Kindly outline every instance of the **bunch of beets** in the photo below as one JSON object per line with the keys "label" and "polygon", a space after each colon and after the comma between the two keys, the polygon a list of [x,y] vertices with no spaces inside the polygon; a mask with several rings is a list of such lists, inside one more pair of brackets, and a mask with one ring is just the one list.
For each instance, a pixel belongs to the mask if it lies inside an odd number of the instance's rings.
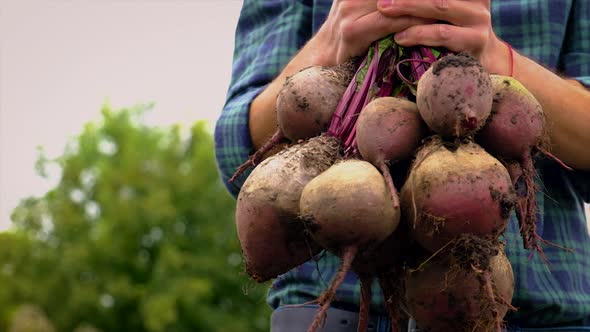
{"label": "bunch of beets", "polygon": [[[500,240],[512,212],[516,213],[526,248],[543,256],[540,244],[544,242],[535,232],[536,211],[534,155],[543,154],[549,156],[544,115],[537,100],[514,78],[488,74],[476,58],[426,47],[402,48],[389,37],[373,44],[364,59],[355,59],[336,67],[309,67],[287,78],[277,100],[278,130],[270,140],[241,166],[230,181],[234,180],[250,167],[255,167],[242,186],[237,202],[236,224],[248,274],[258,282],[267,281],[313,258],[324,249],[341,258],[341,267],[323,294],[316,300],[319,310],[308,331],[314,331],[322,325],[328,308],[345,276],[351,270],[359,276],[361,292],[358,331],[367,331],[372,281],[378,279],[394,331],[399,329],[398,323],[411,315],[423,331],[500,331],[507,310],[517,310],[510,305],[514,289],[513,272]],[[263,159],[279,146],[280,152]]]}

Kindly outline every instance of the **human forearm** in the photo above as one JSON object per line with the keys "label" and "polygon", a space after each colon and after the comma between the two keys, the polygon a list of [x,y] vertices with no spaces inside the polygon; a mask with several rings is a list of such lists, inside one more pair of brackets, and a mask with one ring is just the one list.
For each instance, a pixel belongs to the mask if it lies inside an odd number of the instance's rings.
{"label": "human forearm", "polygon": [[590,170],[590,153],[588,149],[590,145],[590,91],[586,89],[578,82],[562,78],[528,58],[515,52],[514,65],[514,77],[522,83],[537,99],[540,103],[546,116],[549,135],[553,154],[571,167],[584,170]]}

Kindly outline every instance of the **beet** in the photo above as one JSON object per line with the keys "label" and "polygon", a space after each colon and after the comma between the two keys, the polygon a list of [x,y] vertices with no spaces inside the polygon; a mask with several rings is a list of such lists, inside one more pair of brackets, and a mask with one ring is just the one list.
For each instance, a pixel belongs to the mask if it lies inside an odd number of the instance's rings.
{"label": "beet", "polygon": [[236,211],[236,222],[238,235],[245,260],[247,273],[256,281],[263,282],[279,275],[310,259],[320,249],[307,236],[302,223],[298,220],[299,212],[299,201],[303,188],[308,182],[330,166],[337,158],[339,149],[338,142],[333,138],[323,135],[286,149],[267,159],[255,168],[245,182],[238,196]]}
{"label": "beet", "polygon": [[538,189],[534,181],[536,174],[533,162],[533,155],[541,151],[545,151],[544,147],[548,145],[548,137],[545,131],[545,117],[540,104],[530,92],[519,82],[513,78],[497,75],[490,75],[494,96],[492,113],[485,126],[476,137],[477,142],[488,151],[499,158],[503,159],[507,164],[519,197],[516,210],[525,249],[536,249],[542,256],[542,251],[539,244],[540,237],[536,233],[536,211],[537,207],[535,195]]}
{"label": "beet", "polygon": [[409,159],[420,145],[426,131],[425,125],[421,119],[416,104],[410,101],[393,97],[382,97],[375,99],[365,106],[357,120],[356,138],[359,151],[363,159],[370,162],[381,171],[388,185],[395,207],[399,204],[398,196],[389,171],[389,164],[400,160]]}
{"label": "beet", "polygon": [[276,105],[279,128],[285,137],[294,142],[316,136],[327,130],[333,114],[344,92],[349,85],[352,73],[347,66],[333,68],[329,67],[313,66],[305,69],[288,78],[285,82],[278,96]]}
{"label": "beet", "polygon": [[460,143],[445,143],[438,137],[434,137],[420,149],[412,166],[407,180],[401,190],[401,198],[402,212],[410,223],[411,232],[418,243],[433,253],[455,237],[463,233],[485,236],[490,235],[498,236],[505,230],[514,202],[515,196],[510,177],[504,166],[479,146],[471,141]]}
{"label": "beet", "polygon": [[309,222],[312,235],[317,242],[326,248],[336,251],[349,246],[365,247],[378,244],[390,235],[397,226],[399,219],[399,209],[394,208],[388,189],[382,176],[376,168],[368,162],[359,160],[345,160],[335,164],[307,184],[303,190],[300,202],[301,215]]}
{"label": "beet", "polygon": [[355,65],[350,61],[335,67],[314,66],[308,67],[287,78],[277,97],[276,105],[278,129],[271,138],[244,163],[236,171],[229,181],[233,181],[249,168],[259,163],[269,151],[282,142],[288,141],[295,142],[317,136],[328,128],[333,114],[349,83],[354,73]]}
{"label": "beet", "polygon": [[[342,265],[330,284],[329,288],[317,299],[321,307],[308,331],[315,331],[321,324],[337,289],[352,266],[358,252],[375,248],[393,232],[399,223],[399,208],[394,207],[388,188],[383,177],[375,167],[366,161],[348,159],[335,164],[307,184],[303,190],[300,201],[301,214],[311,232],[313,237],[319,244],[338,255],[342,258]],[[366,314],[366,295],[361,306]],[[360,322],[364,324],[364,317]],[[367,292],[366,287],[363,292]]]}
{"label": "beet", "polygon": [[[475,246],[468,247],[460,246],[449,253],[436,256],[423,263],[420,267],[407,273],[405,281],[405,298],[408,310],[417,323],[421,331],[442,332],[501,331],[502,320],[509,309],[515,310],[510,304],[514,291],[514,276],[510,263],[500,248],[495,244],[486,244],[480,241],[471,241]],[[499,249],[491,251],[494,247]]]}
{"label": "beet", "polygon": [[490,75],[494,96],[491,115],[485,126],[477,136],[477,142],[489,152],[494,155],[507,159],[522,160],[529,156],[535,148],[546,146],[547,137],[545,131],[545,117],[540,104],[530,92],[519,82],[513,78],[497,75]]}
{"label": "beet", "polygon": [[440,135],[446,137],[465,137],[473,134],[484,125],[492,107],[492,91],[489,75],[477,59],[465,54],[448,55],[435,62],[424,74],[418,82],[416,97],[418,108],[423,119],[430,128]]}

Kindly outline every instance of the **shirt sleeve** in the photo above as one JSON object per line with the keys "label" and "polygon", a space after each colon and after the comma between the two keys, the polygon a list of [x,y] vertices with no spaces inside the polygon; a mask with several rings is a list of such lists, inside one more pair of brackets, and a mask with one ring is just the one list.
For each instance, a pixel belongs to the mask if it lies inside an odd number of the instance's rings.
{"label": "shirt sleeve", "polygon": [[[585,87],[590,89],[590,1],[574,1],[570,13],[565,49],[562,55],[562,67],[566,76],[577,80],[582,83]],[[590,171],[574,171],[569,174],[572,183],[585,202],[590,202]],[[590,111],[590,105],[587,111]]]}
{"label": "shirt sleeve", "polygon": [[564,74],[579,81],[588,88],[590,88],[590,1],[573,1],[568,24],[565,48],[561,58]]}
{"label": "shirt sleeve", "polygon": [[249,172],[245,173],[230,185],[227,181],[241,164],[246,161],[253,150],[248,122],[250,104],[254,99],[280,72],[292,57],[311,36],[311,6],[303,0],[244,0],[236,30],[231,82],[228,90],[225,104],[215,127],[215,152],[217,164],[223,181],[231,194],[235,197]]}

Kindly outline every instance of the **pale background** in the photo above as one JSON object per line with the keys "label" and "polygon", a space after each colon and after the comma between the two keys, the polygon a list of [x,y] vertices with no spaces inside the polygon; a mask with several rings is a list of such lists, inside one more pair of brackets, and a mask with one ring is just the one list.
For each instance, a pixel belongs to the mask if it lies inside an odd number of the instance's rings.
{"label": "pale background", "polygon": [[57,156],[62,152],[67,138],[80,133],[84,122],[98,119],[101,105],[108,100],[114,108],[129,106],[137,103],[155,101],[157,105],[151,114],[150,122],[161,124],[181,123],[188,126],[198,119],[209,120],[211,124],[221,111],[230,76],[235,26],[242,4],[241,0],[0,0],[0,230],[10,226],[9,215],[20,199],[32,194],[41,195],[55,183],[38,178],[34,171],[38,145],[42,145],[49,156]]}
{"label": "pale background", "polygon": [[84,122],[97,119],[101,105],[108,100],[114,108],[152,101],[158,102],[149,120],[156,124],[181,123],[189,127],[197,119],[205,119],[212,123],[221,110],[230,75],[234,32],[242,1],[238,0],[0,0],[0,230],[10,226],[9,215],[20,199],[33,194],[40,195],[53,186],[59,174],[54,174],[53,181],[45,181],[34,174],[34,165],[37,155],[37,146],[43,146],[49,158],[58,156],[63,149],[67,138],[79,133]]}

